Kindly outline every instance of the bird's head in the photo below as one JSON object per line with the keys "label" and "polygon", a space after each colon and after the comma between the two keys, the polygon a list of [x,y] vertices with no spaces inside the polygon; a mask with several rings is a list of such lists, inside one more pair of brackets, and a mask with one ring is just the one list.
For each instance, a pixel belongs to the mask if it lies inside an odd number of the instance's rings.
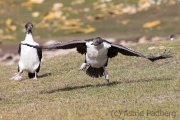
{"label": "bird's head", "polygon": [[29,23],[26,23],[25,28],[26,28],[26,32],[29,34],[30,33],[32,33],[33,24],[31,22],[27,22]]}
{"label": "bird's head", "polygon": [[104,40],[100,37],[97,37],[93,39],[93,43],[91,45],[97,46],[101,44],[103,41]]}

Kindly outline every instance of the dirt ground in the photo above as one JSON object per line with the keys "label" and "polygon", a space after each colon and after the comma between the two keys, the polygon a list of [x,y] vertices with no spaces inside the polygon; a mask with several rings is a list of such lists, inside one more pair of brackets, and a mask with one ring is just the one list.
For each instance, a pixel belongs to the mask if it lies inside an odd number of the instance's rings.
{"label": "dirt ground", "polygon": [[8,53],[17,54],[18,54],[18,45],[11,45],[5,46],[1,45],[0,50],[0,57],[1,57]]}

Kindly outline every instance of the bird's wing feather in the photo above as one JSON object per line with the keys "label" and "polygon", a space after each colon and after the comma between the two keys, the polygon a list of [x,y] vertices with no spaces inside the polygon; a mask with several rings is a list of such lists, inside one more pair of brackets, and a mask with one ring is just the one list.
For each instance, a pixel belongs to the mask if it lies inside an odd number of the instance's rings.
{"label": "bird's wing feather", "polygon": [[[36,48],[37,50],[38,57],[40,62],[41,62],[42,56],[42,49],[40,48]],[[33,45],[38,46],[39,46],[39,44],[35,42],[34,41]]]}
{"label": "bird's wing feather", "polygon": [[21,52],[21,44],[19,44],[18,53],[20,56]]}
{"label": "bird's wing feather", "polygon": [[110,57],[111,58],[116,56],[119,52],[124,55],[129,56],[133,56],[142,57],[146,58],[146,56],[138,52],[126,47],[122,45],[116,44],[111,44],[111,46],[108,51],[108,57]]}
{"label": "bird's wing feather", "polygon": [[48,46],[40,46],[27,44],[25,43],[21,43],[21,44],[36,48],[43,49],[68,49],[77,48],[77,51],[82,54],[84,54],[86,51],[86,42],[89,40],[70,40],[70,41],[58,43]]}
{"label": "bird's wing feather", "polygon": [[37,47],[37,52],[39,60],[40,62],[42,58],[42,49],[38,48]]}
{"label": "bird's wing feather", "polygon": [[116,44],[111,44],[111,46],[108,51],[108,57],[113,58],[111,57],[115,57],[118,53],[119,52],[124,55],[129,56],[134,56],[146,58],[153,62],[160,59],[164,59],[172,57],[171,55],[166,54],[166,49],[163,54],[155,56],[149,56],[142,54],[139,52],[133,50],[122,45]]}

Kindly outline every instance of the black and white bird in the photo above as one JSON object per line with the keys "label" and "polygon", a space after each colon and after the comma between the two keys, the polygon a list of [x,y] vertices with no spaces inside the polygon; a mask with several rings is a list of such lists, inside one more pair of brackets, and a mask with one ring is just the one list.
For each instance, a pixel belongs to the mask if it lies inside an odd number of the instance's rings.
{"label": "black and white bird", "polygon": [[134,56],[141,57],[148,59],[153,62],[153,61],[170,57],[168,54],[167,56],[164,52],[162,55],[154,56],[147,56],[133,50],[122,45],[118,44],[114,44],[105,40],[100,37],[95,38],[84,40],[71,40],[66,42],[58,43],[53,45],[47,46],[39,46],[27,44],[23,44],[36,48],[43,49],[67,49],[76,48],[79,53],[84,54],[85,54],[85,60],[83,64],[82,64],[80,68],[81,70],[85,70],[87,66],[89,66],[87,70],[86,69],[86,74],[92,77],[98,78],[104,75],[107,81],[109,82],[109,78],[108,73],[105,67],[108,65],[108,58],[111,58],[117,56],[119,52],[120,53],[124,55],[130,56]]}
{"label": "black and white bird", "polygon": [[25,25],[26,31],[26,35],[25,40],[20,43],[19,46],[18,52],[20,56],[20,59],[18,65],[18,74],[11,78],[9,79],[12,80],[20,80],[23,78],[19,75],[24,71],[27,71],[28,73],[28,77],[30,78],[37,79],[37,73],[38,73],[40,69],[40,65],[42,56],[42,49],[38,48],[34,48],[24,45],[22,45],[22,43],[26,43],[32,45],[38,46],[40,45],[33,40],[32,32],[33,24],[30,22],[29,22]]}
{"label": "black and white bird", "polygon": [[173,35],[170,35],[170,39],[172,42],[175,38],[175,35],[171,34]]}

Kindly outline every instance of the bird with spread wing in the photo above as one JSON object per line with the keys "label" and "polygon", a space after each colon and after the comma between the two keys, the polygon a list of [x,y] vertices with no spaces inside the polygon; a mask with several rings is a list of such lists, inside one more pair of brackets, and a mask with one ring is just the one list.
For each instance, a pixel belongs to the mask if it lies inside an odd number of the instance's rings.
{"label": "bird with spread wing", "polygon": [[[109,78],[108,73],[105,67],[108,65],[108,58],[112,58],[118,55],[118,53],[120,53],[127,56],[133,56],[145,58],[153,62],[157,60],[164,59],[171,57],[173,57],[172,56],[165,54],[166,50],[162,55],[152,56],[148,56],[140,53],[122,45],[118,44],[114,44],[100,37],[98,37],[94,38],[85,40],[72,40],[65,42],[58,43],[48,46],[39,46],[22,43],[21,44],[36,48],[43,49],[69,49],[76,48],[79,53],[81,54],[85,54],[85,60],[83,64],[81,65],[80,70],[85,70],[87,75],[97,78],[100,77],[105,76],[106,79],[109,83]],[[87,71],[86,68],[88,65],[89,67],[88,66]]]}

